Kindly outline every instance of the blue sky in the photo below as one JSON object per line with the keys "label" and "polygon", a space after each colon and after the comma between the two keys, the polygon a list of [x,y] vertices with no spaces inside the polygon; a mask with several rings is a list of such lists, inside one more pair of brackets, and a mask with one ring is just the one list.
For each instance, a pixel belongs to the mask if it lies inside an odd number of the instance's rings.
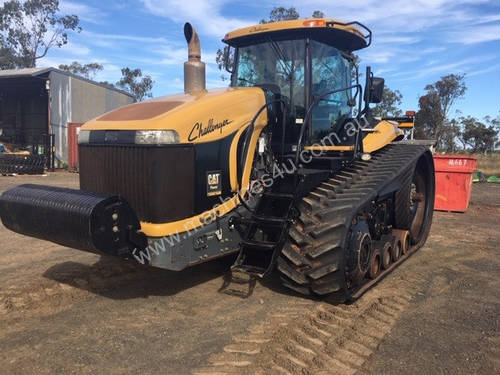
{"label": "blue sky", "polygon": [[369,63],[376,74],[385,77],[388,87],[401,90],[404,97],[403,109],[417,109],[418,98],[423,92],[426,84],[434,82],[444,75],[451,73],[466,73],[467,93],[465,99],[459,101],[455,107],[464,113],[480,117],[487,115],[500,115],[500,2],[484,0],[414,0],[410,1],[376,0],[231,1],[223,0],[124,0],[118,1],[88,0],[60,0],[62,12],[80,15],[83,33],[70,35],[70,43],[60,49],[54,49],[37,65],[42,66],[55,66],[75,60],[84,63],[98,61],[106,68],[95,79],[115,82],[120,78],[120,67],[140,68],[155,79],[154,96],[182,91],[182,63],[186,60],[187,51],[183,35],[183,23],[189,20],[198,30],[202,43],[203,59],[207,64],[207,84],[209,88],[224,86],[214,61],[217,48],[221,46],[221,39],[227,31],[256,23],[267,16],[274,6],[295,6],[302,17],[310,16],[314,10],[321,10],[329,17],[349,21],[355,20],[365,23],[374,32],[374,41],[371,47],[359,52],[362,62],[362,70]]}

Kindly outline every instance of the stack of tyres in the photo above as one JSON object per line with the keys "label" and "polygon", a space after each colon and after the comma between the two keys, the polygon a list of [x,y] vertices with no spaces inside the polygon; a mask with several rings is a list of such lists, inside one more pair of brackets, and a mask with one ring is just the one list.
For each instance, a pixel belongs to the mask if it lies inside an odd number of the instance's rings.
{"label": "stack of tyres", "polygon": [[0,154],[0,174],[43,174],[46,162],[45,155],[39,155],[33,154],[29,155],[19,154]]}

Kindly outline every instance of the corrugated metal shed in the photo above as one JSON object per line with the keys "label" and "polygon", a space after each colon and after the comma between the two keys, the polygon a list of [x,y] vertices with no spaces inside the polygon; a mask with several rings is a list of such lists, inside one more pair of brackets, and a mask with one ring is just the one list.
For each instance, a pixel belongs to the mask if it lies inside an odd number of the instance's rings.
{"label": "corrugated metal shed", "polygon": [[49,132],[55,134],[56,162],[60,166],[68,162],[68,123],[83,123],[104,113],[133,102],[132,96],[124,91],[113,88],[55,68],[29,68],[14,70],[0,70],[0,126],[3,130],[3,137],[9,136],[17,143],[33,144],[37,142],[41,135]]}
{"label": "corrugated metal shed", "polygon": [[0,78],[32,77],[45,76],[52,72],[55,72],[67,76],[72,77],[79,80],[88,82],[93,85],[99,86],[108,90],[116,92],[121,93],[126,96],[131,97],[131,95],[125,91],[115,88],[106,85],[101,83],[90,80],[72,73],[55,68],[51,67],[39,67],[37,68],[9,69],[5,70],[0,70]]}

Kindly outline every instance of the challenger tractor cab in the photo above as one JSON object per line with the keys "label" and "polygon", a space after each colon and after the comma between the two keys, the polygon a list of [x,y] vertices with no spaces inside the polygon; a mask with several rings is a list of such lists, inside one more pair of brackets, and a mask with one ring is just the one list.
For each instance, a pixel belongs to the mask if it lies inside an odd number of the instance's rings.
{"label": "challenger tractor cab", "polygon": [[107,113],[85,124],[79,135],[80,190],[34,185],[21,185],[4,192],[0,199],[0,214],[3,224],[13,231],[82,250],[111,255],[170,270],[177,270],[229,254],[239,253],[231,270],[262,278],[277,269],[285,286],[303,294],[329,295],[339,300],[356,298],[426,242],[432,218],[434,195],[434,172],[431,154],[427,147],[399,141],[404,137],[404,129],[413,127],[413,116],[377,120],[371,115],[370,104],[381,102],[384,81],[367,68],[364,88],[360,83],[353,51],[368,47],[372,38],[372,32],[359,22],[346,23],[326,18],[274,22],[240,29],[225,35],[225,64],[231,74],[231,87],[213,90],[205,89],[205,71],[198,35],[188,22],[183,30],[188,44],[188,60],[184,65],[185,92],[130,105]]}

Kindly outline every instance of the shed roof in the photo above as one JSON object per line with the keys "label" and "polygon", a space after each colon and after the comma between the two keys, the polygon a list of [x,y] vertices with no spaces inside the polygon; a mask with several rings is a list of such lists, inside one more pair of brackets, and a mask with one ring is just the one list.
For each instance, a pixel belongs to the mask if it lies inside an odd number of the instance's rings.
{"label": "shed roof", "polygon": [[0,70],[0,79],[7,78],[30,77],[38,77],[42,76],[47,75],[52,72],[56,72],[59,74],[65,75],[77,79],[114,91],[118,92],[127,96],[132,97],[131,93],[115,88],[113,88],[104,84],[91,80],[85,78],[69,72],[65,71],[52,67],[40,67],[36,68],[30,68],[14,69]]}

